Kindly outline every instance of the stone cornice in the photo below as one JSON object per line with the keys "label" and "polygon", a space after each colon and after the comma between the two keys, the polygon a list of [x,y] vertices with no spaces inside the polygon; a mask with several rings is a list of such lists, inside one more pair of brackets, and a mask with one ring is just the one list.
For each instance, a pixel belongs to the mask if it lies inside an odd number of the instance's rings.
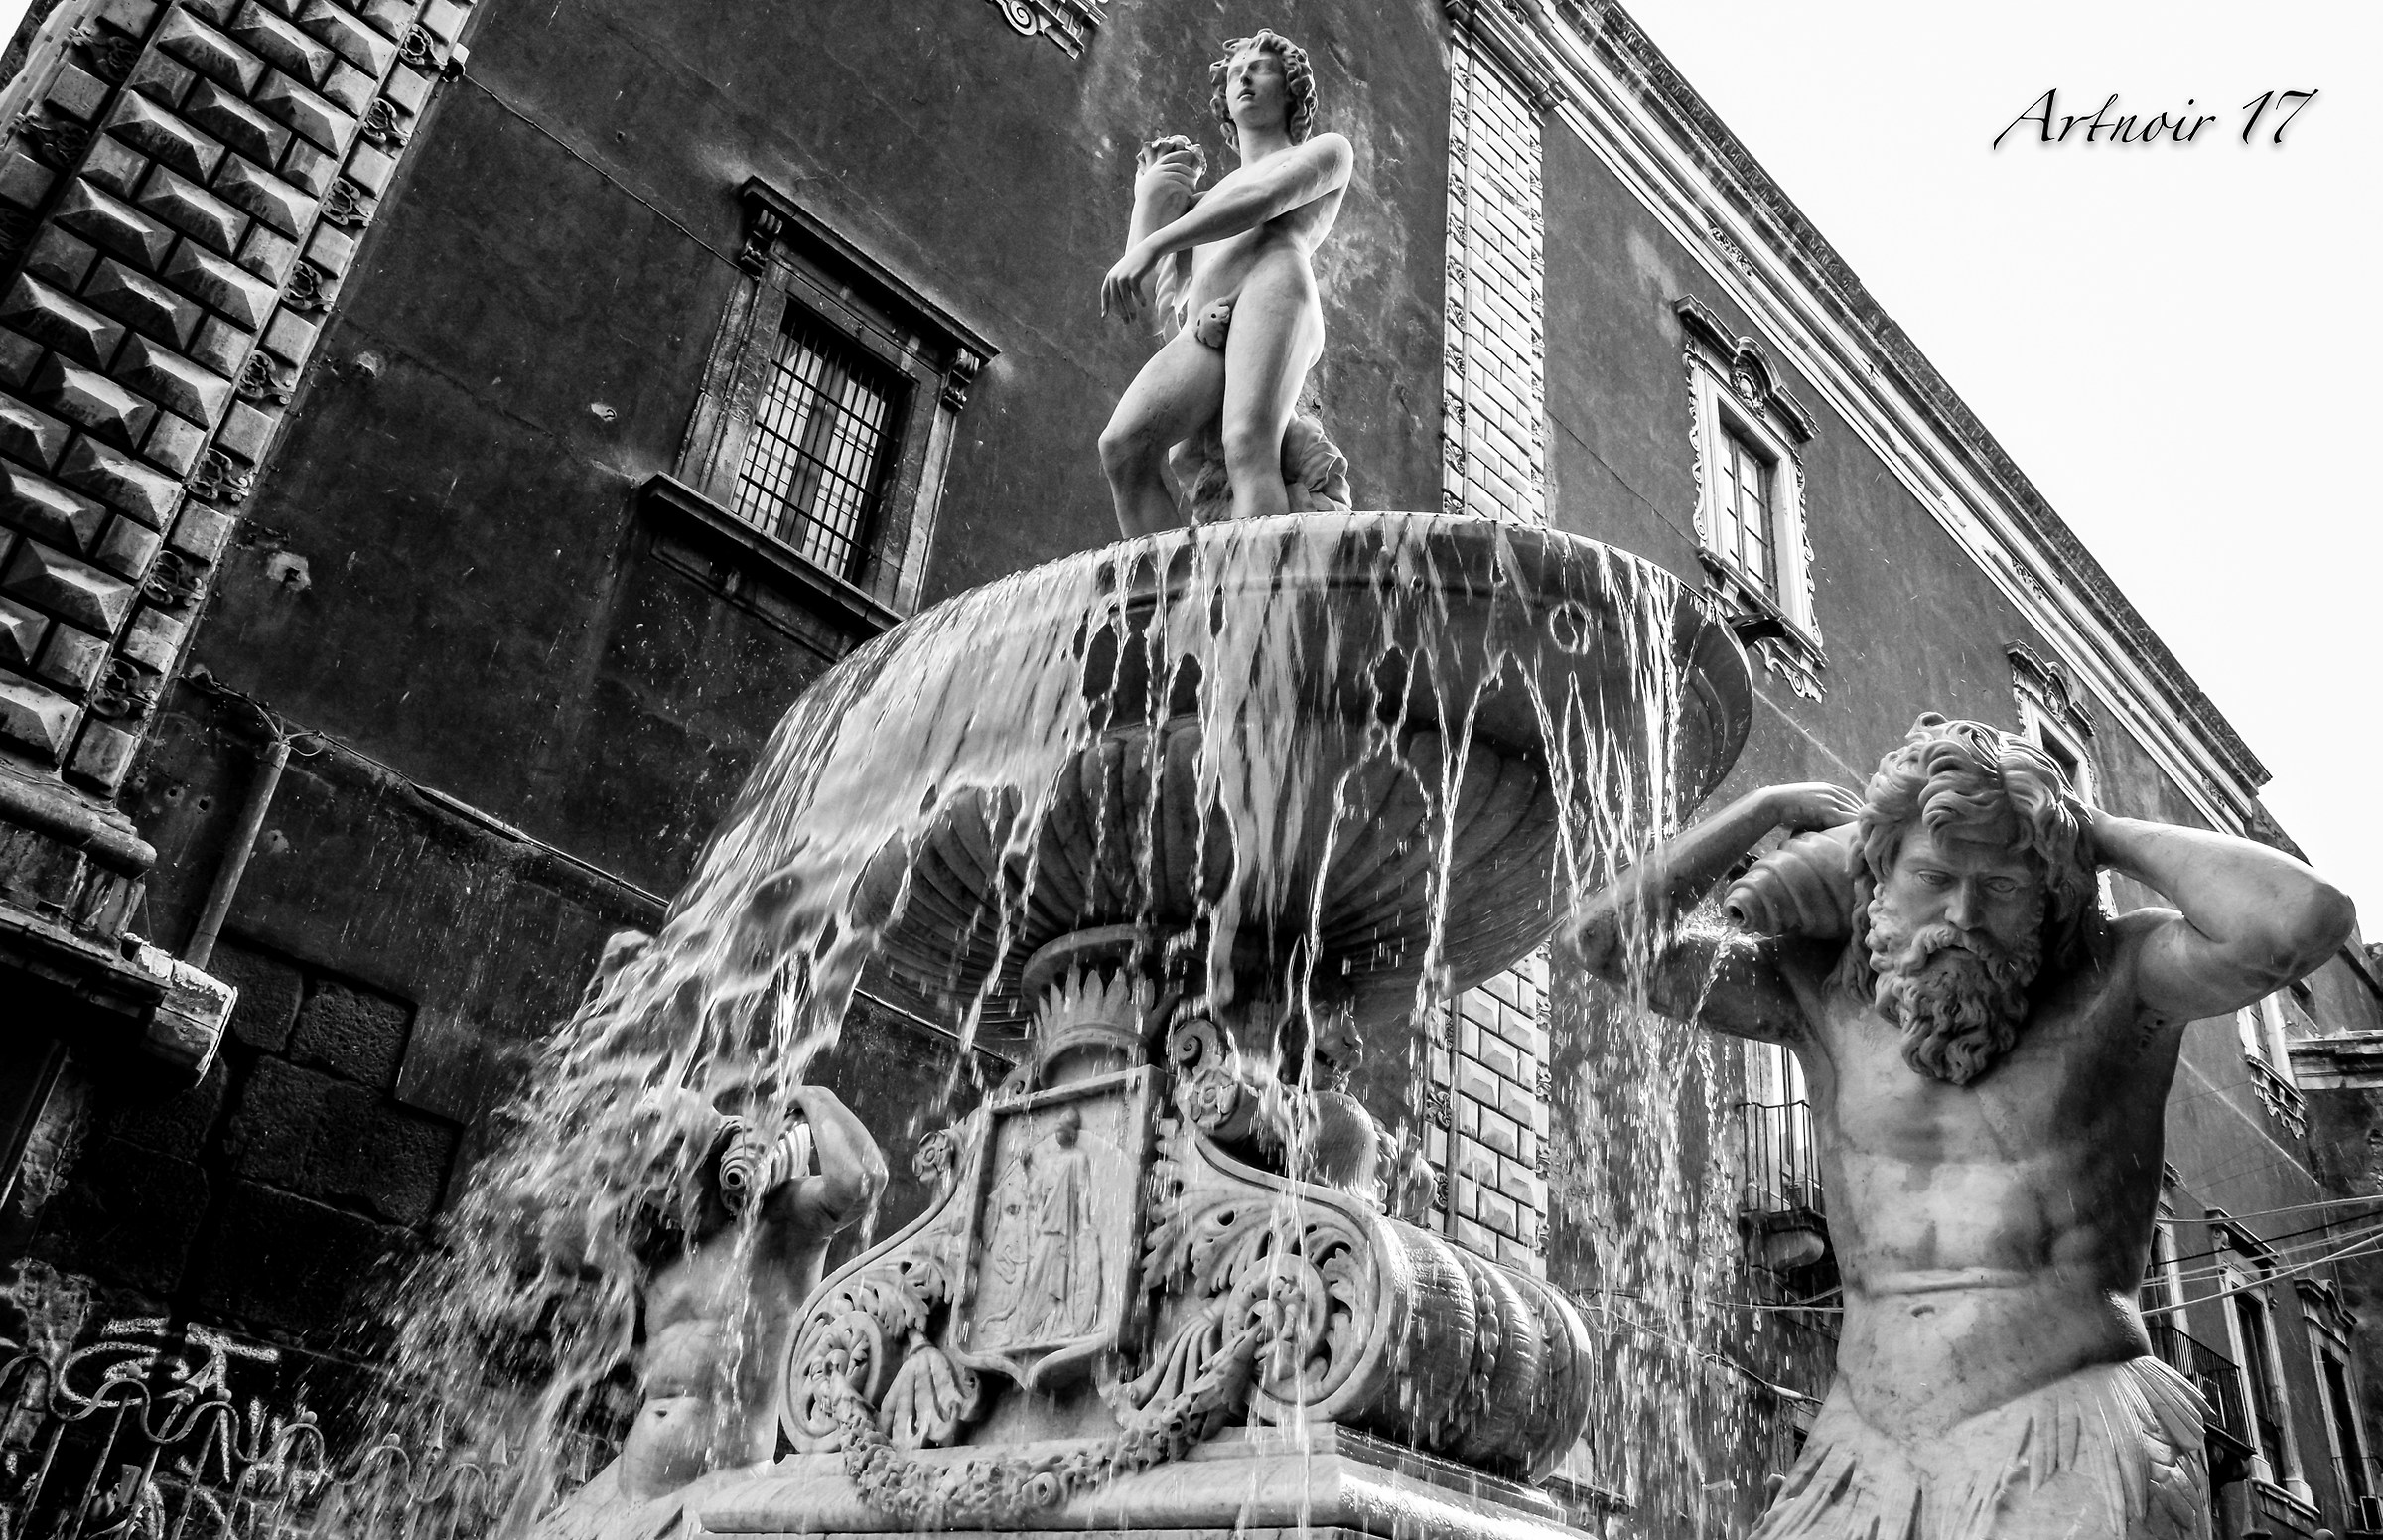
{"label": "stone cornice", "polygon": [[2237,732],[2028,478],[1825,239],[1615,0],[1475,0],[1466,8],[1473,35],[1491,42],[1502,61],[1526,79],[1551,78],[1567,98],[1584,94],[1563,88],[1571,50],[1585,47],[1658,122],[1680,149],[1838,323],[1861,341],[1879,385],[1897,388],[1918,416],[1999,503],[2007,533],[2026,543],[2026,555],[2103,631],[2196,740],[2201,759],[2236,782],[2225,800],[2246,817],[2269,773]]}

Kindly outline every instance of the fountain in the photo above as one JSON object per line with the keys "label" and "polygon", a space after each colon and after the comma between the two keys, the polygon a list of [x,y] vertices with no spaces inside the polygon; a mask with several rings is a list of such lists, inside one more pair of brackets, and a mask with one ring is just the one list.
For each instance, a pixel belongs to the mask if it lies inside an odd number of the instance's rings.
{"label": "fountain", "polygon": [[[1681,816],[1725,774],[1747,733],[1752,686],[1731,634],[1682,584],[1632,556],[1548,531],[1429,514],[1313,514],[1254,519],[1130,540],[1006,579],[925,612],[850,657],[794,705],[657,938],[616,952],[459,1211],[452,1250],[408,1294],[448,1302],[402,1322],[400,1365],[450,1407],[502,1405],[532,1452],[517,1526],[565,1482],[561,1449],[629,1359],[636,1278],[661,1233],[692,1249],[705,1200],[735,1209],[694,1086],[715,1063],[769,1063],[789,1079],[832,1038],[856,987],[949,1024],[1016,1066],[975,1108],[917,1144],[927,1210],[821,1281],[796,1310],[743,1273],[724,1281],[722,1402],[766,1397],[792,1453],[770,1467],[724,1433],[701,1480],[654,1498],[598,1480],[545,1523],[551,1535],[653,1533],[681,1512],[724,1535],[1002,1528],[1214,1529],[1312,1525],[1512,1535],[1561,1528],[1563,1509],[1536,1485],[1584,1433],[1595,1353],[1574,1302],[1531,1272],[1476,1257],[1417,1223],[1433,1186],[1418,1152],[1422,1021],[1548,940],[1569,899]],[[536,1396],[491,1398],[493,1343]]]}

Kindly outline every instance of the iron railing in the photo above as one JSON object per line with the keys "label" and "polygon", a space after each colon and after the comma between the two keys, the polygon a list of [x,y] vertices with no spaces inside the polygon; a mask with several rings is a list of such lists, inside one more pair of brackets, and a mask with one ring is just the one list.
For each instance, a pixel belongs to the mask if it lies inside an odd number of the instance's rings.
{"label": "iron railing", "polygon": [[1802,1099],[1780,1103],[1741,1102],[1743,1148],[1741,1212],[1746,1214],[1806,1213],[1817,1218],[1825,1213],[1810,1104]]}
{"label": "iron railing", "polygon": [[504,1484],[501,1465],[435,1450],[417,1454],[386,1438],[338,1460],[319,1421],[301,1400],[281,1411],[234,1393],[235,1371],[273,1365],[279,1353],[194,1325],[176,1331],[161,1318],[111,1322],[82,1346],[31,1345],[0,1336],[0,1540],[304,1540],[337,1532],[343,1540],[466,1540],[489,1530]]}
{"label": "iron railing", "polygon": [[[2209,1428],[2247,1449],[2252,1446],[2251,1420],[2242,1369],[2231,1357],[2189,1335],[2177,1326],[2173,1313],[2151,1318],[2146,1324],[2156,1354],[2193,1383],[2209,1406]],[[2258,1447],[2272,1450],[2280,1446],[2270,1441]]]}

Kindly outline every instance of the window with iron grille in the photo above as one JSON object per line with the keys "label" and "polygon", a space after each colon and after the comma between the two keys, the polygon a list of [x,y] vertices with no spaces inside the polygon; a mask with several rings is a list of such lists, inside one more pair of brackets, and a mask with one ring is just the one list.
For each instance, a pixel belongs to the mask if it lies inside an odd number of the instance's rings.
{"label": "window with iron grille", "polygon": [[737,484],[734,511],[838,576],[849,576],[875,510],[898,394],[891,372],[818,319],[790,306],[777,341],[776,356],[754,415]]}
{"label": "window with iron grille", "polygon": [[738,282],[719,324],[674,472],[650,479],[640,496],[655,526],[673,531],[661,558],[766,620],[839,655],[839,649],[896,623],[919,604],[940,503],[973,384],[998,351],[989,341],[920,288],[794,200],[755,178],[739,194],[748,219]]}

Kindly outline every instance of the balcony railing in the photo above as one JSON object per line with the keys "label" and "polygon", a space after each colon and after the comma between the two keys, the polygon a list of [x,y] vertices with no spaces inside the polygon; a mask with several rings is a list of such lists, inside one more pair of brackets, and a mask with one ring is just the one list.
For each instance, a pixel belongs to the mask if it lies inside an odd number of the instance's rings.
{"label": "balcony railing", "polygon": [[2227,1355],[2189,1335],[2176,1325],[2173,1313],[2152,1317],[2146,1324],[2156,1354],[2193,1383],[2209,1406],[2207,1429],[2213,1475],[2222,1483],[2230,1467],[2237,1474],[2246,1473],[2253,1448],[2280,1449],[2281,1431],[2262,1428],[2262,1442],[2254,1446],[2246,1391],[2241,1367]]}
{"label": "balcony railing", "polygon": [[1752,1260],[1777,1274],[1802,1274],[1823,1262],[1830,1254],[1809,1103],[1799,1100],[1781,1103],[1741,1102],[1742,1182],[1739,1218]]}

